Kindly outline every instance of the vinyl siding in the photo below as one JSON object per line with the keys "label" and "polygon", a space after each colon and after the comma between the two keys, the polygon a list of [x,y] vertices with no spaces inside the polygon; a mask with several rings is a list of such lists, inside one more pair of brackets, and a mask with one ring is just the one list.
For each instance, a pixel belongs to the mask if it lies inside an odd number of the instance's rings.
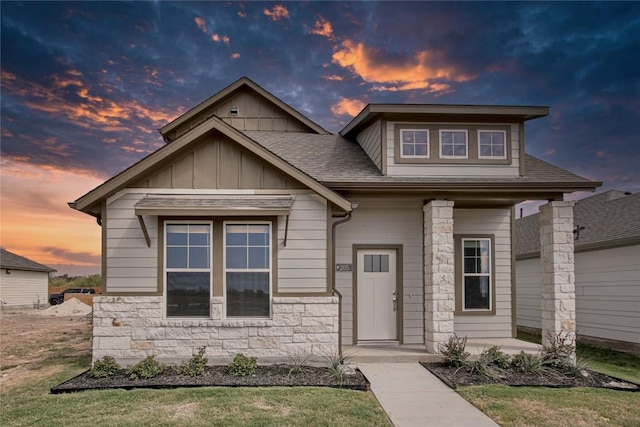
{"label": "vinyl siding", "polygon": [[381,121],[377,120],[357,135],[355,139],[378,168],[380,170],[382,170],[381,145]]}
{"label": "vinyl siding", "polygon": [[6,274],[6,269],[0,269],[0,300],[3,306],[31,306],[39,301],[41,306],[48,303],[48,284],[49,274],[45,272],[26,271],[10,269],[11,274]]}
{"label": "vinyl siding", "polygon": [[508,338],[512,336],[511,293],[511,209],[454,209],[454,234],[494,235],[494,242],[496,310],[496,315],[455,315],[455,331],[458,336],[467,336],[471,338]]}
{"label": "vinyl siding", "polygon": [[278,223],[278,290],[280,294],[288,293],[327,292],[327,225],[326,200],[314,195],[296,195],[290,213],[286,248],[284,242],[286,221],[282,216]]}
{"label": "vinyl siding", "polygon": [[[461,163],[451,164],[442,163],[444,164],[433,163],[423,164],[395,164],[395,137],[394,133],[395,125],[401,122],[386,122],[386,128],[387,148],[386,152],[387,160],[387,174],[390,176],[422,176],[445,177],[494,177],[519,176],[520,172],[520,133],[518,124],[510,124],[511,132],[511,164],[507,165],[497,164],[474,164],[472,159],[468,164]],[[402,122],[403,124],[423,124],[419,122],[412,123]],[[431,153],[432,158],[438,153]],[[484,126],[491,124],[481,123]],[[494,123],[500,125],[504,126],[505,124]],[[454,125],[461,125],[459,122]]]}
{"label": "vinyl siding", "polygon": [[[403,245],[403,250],[403,339],[405,344],[419,344],[424,342],[423,325],[424,302],[423,297],[423,222],[422,199],[379,200],[358,198],[359,206],[354,210],[351,221],[338,226],[336,236],[336,263],[353,264],[353,244]],[[353,320],[354,316],[353,297],[353,272],[336,272],[336,286],[342,295],[343,344],[353,343]]]}
{"label": "vinyl siding", "polygon": [[[640,245],[585,252],[575,253],[576,301],[576,318],[578,335],[636,343],[640,344]],[[540,258],[517,261],[517,317],[518,325],[540,329]]]}

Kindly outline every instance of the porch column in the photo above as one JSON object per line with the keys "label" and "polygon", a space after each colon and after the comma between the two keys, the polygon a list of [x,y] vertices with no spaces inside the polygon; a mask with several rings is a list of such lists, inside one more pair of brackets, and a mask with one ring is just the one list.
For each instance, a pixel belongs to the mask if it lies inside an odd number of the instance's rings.
{"label": "porch column", "polygon": [[575,343],[576,324],[575,319],[575,283],[574,262],[573,207],[576,202],[562,201],[554,201],[540,207],[540,247],[542,276],[541,281],[541,309],[542,341],[543,345],[547,345],[559,336],[566,344]]}
{"label": "porch column", "polygon": [[433,200],[423,207],[424,217],[424,274],[425,290],[424,294],[425,302],[425,342],[426,350],[431,353],[439,353],[439,343],[445,343],[454,332],[455,287],[454,266],[453,211],[454,201]]}

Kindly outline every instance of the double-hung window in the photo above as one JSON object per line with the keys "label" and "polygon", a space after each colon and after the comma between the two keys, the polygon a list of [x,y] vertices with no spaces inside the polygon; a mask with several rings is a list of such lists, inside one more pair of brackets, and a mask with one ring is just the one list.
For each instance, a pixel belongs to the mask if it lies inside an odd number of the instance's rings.
{"label": "double-hung window", "polygon": [[270,315],[271,285],[271,223],[248,222],[225,222],[224,227],[225,248],[224,253],[224,261],[225,271],[224,275],[226,308],[226,317],[249,318],[258,317],[267,319]]}
{"label": "double-hung window", "polygon": [[478,153],[480,159],[506,159],[506,131],[484,130],[478,130]]}
{"label": "double-hung window", "polygon": [[429,158],[430,155],[429,150],[429,131],[426,129],[403,129],[400,131],[401,137],[401,158]]}
{"label": "double-hung window", "polygon": [[440,130],[440,154],[441,158],[468,158],[467,130]]}
{"label": "double-hung window", "polygon": [[491,310],[492,298],[492,285],[491,283],[492,277],[491,267],[492,268],[491,238],[462,238],[462,266],[463,270],[462,275],[462,310]]}
{"label": "double-hung window", "polygon": [[211,222],[166,222],[165,227],[165,266],[166,317],[199,317],[206,318],[210,317],[210,309],[212,274],[211,264],[212,226]]}

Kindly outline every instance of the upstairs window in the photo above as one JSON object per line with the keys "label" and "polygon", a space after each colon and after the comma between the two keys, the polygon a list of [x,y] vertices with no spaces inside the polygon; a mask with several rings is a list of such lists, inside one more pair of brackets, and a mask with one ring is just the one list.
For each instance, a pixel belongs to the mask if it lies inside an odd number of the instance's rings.
{"label": "upstairs window", "polygon": [[429,150],[429,133],[428,129],[401,129],[401,146],[402,144],[401,155],[402,158],[429,158],[430,155]]}
{"label": "upstairs window", "polygon": [[478,130],[478,151],[480,159],[506,159],[506,131],[484,130]]}
{"label": "upstairs window", "polygon": [[441,158],[468,158],[467,130],[440,130],[440,154]]}

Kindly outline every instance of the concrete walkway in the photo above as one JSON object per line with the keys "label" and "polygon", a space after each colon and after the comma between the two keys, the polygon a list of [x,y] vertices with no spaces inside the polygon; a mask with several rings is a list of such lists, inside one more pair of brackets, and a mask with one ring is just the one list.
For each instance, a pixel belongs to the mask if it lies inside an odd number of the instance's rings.
{"label": "concrete walkway", "polygon": [[391,420],[396,427],[424,427],[428,426],[449,427],[470,427],[499,426],[495,422],[456,393],[418,363],[362,363],[357,366],[371,383],[372,391]]}

